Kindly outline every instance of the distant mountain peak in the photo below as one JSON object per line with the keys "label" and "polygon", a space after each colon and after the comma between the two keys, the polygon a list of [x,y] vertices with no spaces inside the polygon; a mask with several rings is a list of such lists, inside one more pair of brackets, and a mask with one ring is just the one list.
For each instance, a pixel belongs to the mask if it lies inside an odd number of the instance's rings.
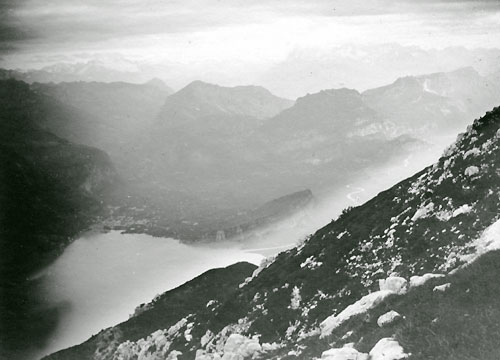
{"label": "distant mountain peak", "polygon": [[257,85],[246,85],[228,86],[224,86],[199,80],[194,80],[178,92],[181,92],[191,90],[201,90],[208,91],[206,90],[220,91],[230,93],[249,93],[267,95],[272,96],[276,96],[267,89],[261,86]]}
{"label": "distant mountain peak", "polygon": [[464,67],[461,67],[456,69],[456,70],[448,72],[451,74],[463,74],[461,75],[467,74],[476,76],[480,76],[480,75],[476,69],[472,66],[468,66]]}
{"label": "distant mountain peak", "polygon": [[345,88],[339,88],[337,89],[328,89],[322,90],[316,93],[306,95],[297,99],[297,104],[302,103],[314,102],[319,101],[326,101],[326,102],[334,100],[339,101],[344,101],[342,100],[361,98],[361,94],[357,90],[353,89]]}
{"label": "distant mountain peak", "polygon": [[209,83],[199,80],[192,82],[174,94],[167,98],[162,111],[159,116],[162,121],[167,121],[172,124],[180,124],[189,119],[197,119],[201,117],[232,116],[245,116],[260,119],[268,118],[273,116],[285,109],[292,106],[293,102],[276,96],[263,87],[250,85],[244,86],[227,87]]}
{"label": "distant mountain peak", "polygon": [[408,75],[410,76],[405,76],[397,78],[394,82],[393,84],[396,85],[418,85],[419,83],[416,76],[414,76]]}
{"label": "distant mountain peak", "polygon": [[169,89],[169,88],[164,81],[158,78],[152,78],[152,79],[146,82],[145,85],[147,85],[158,88],[163,90],[165,89]]}
{"label": "distant mountain peak", "polygon": [[207,88],[218,88],[221,86],[214,84],[210,83],[200,80],[194,80],[188,84],[183,88],[179,91],[181,91],[185,89]]}

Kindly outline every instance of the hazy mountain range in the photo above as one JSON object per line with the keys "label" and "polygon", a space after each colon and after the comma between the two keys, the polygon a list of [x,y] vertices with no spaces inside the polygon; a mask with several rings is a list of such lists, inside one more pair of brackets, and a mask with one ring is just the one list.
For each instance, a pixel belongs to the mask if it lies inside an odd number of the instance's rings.
{"label": "hazy mountain range", "polygon": [[488,77],[482,77],[473,67],[466,67],[450,72],[400,78],[390,85],[365,91],[363,95],[364,101],[390,121],[397,132],[408,132],[428,138],[432,134],[446,135],[451,130],[464,125],[469,121],[470,117],[476,117],[499,101],[499,89],[498,82]]}
{"label": "hazy mountain range", "polygon": [[404,158],[426,143],[440,143],[453,136],[472,118],[478,117],[498,101],[498,85],[469,67],[451,72],[401,78],[389,85],[361,92],[347,88],[324,90],[292,101],[278,97],[261,87],[253,86],[226,87],[197,81],[174,93],[161,80],[152,80],[142,84],[85,82],[33,83],[30,88],[43,100],[39,108],[39,123],[42,128],[70,141],[102,149],[109,154],[123,182],[108,198],[113,214],[107,226],[123,226],[156,233],[165,233],[188,239],[200,238],[203,234],[245,223],[245,214],[272,199],[306,189],[320,195],[362,176],[370,168]]}
{"label": "hazy mountain range", "polygon": [[240,61],[229,64],[217,60],[189,63],[174,62],[169,59],[159,60],[131,60],[119,54],[95,55],[90,61],[87,57],[77,58],[60,56],[58,62],[48,59],[39,58],[32,69],[14,69],[9,72],[11,76],[29,83],[38,82],[63,82],[84,81],[113,82],[122,81],[136,83],[143,83],[158,76],[175,89],[181,89],[191,82],[197,80],[231,86],[242,84],[259,84],[282,97],[295,98],[324,89],[345,87],[357,89],[361,91],[390,83],[405,75],[416,75],[440,72],[448,72],[458,68],[472,66],[485,76],[500,71],[499,63],[500,51],[496,49],[470,49],[462,47],[450,47],[442,49],[426,49],[416,46],[403,46],[396,43],[391,43],[383,45],[346,45],[324,49],[312,48],[300,48],[273,62],[262,64],[251,62]]}
{"label": "hazy mountain range", "polygon": [[403,46],[392,43],[383,45],[370,46],[356,45],[347,45],[329,49],[300,49],[293,52],[284,60],[276,64],[258,78],[255,82],[263,85],[273,91],[286,96],[295,97],[305,93],[314,93],[326,88],[335,87],[346,87],[358,89],[362,91],[387,84],[404,75],[413,76],[439,72],[447,72],[464,67],[472,66],[483,75],[489,75],[500,71],[498,64],[500,53],[499,49],[469,49],[461,47],[451,47],[440,49],[426,49],[416,46]]}
{"label": "hazy mountain range", "polygon": [[[75,236],[93,226],[174,237],[187,241],[208,241],[227,238],[242,239],[242,233],[278,221],[323,199],[331,190],[348,184],[375,169],[405,159],[410,155],[457,134],[463,126],[497,103],[498,83],[468,67],[452,72],[401,78],[386,86],[361,92],[345,88],[324,90],[293,101],[279,97],[259,86],[227,87],[195,81],[175,93],[159,79],[140,84],[93,82],[28,83],[11,79],[0,81],[2,109],[1,138],[3,170],[2,204],[2,253],[12,255],[2,258],[2,287],[10,294],[2,304],[3,324],[10,324],[2,349],[8,358],[29,333],[41,340],[57,319],[56,308],[49,314],[33,295],[38,280],[27,277],[57,257]],[[275,318],[278,334],[291,325]],[[147,334],[141,329],[134,341]],[[19,77],[6,70],[5,77]]]}

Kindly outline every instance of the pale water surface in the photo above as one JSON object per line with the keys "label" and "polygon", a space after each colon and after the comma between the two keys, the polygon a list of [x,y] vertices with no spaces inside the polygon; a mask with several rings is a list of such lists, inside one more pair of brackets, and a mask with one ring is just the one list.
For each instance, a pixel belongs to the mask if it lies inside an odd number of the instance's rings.
{"label": "pale water surface", "polygon": [[113,232],[88,235],[73,242],[64,252],[61,257],[40,275],[44,277],[45,291],[51,303],[65,305],[59,326],[47,347],[43,352],[47,354],[82,342],[102,329],[126,320],[138,304],[150,301],[154,296],[176,287],[212,268],[223,267],[241,261],[247,261],[258,265],[264,256],[250,252],[245,252],[236,248],[218,248],[190,246],[173,239],[159,238],[141,234],[124,234]]}

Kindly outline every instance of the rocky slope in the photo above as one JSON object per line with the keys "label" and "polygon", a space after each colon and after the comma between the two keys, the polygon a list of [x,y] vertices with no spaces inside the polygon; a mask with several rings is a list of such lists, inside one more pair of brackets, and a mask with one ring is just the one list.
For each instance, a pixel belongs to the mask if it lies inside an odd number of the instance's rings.
{"label": "rocky slope", "polygon": [[[118,179],[108,156],[100,150],[71,143],[41,129],[39,120],[40,108],[38,95],[30,90],[28,85],[22,82],[9,80],[0,82],[0,283],[2,295],[0,299],[0,357],[16,359],[22,357],[42,344],[45,335],[55,326],[57,309],[43,309],[43,300],[37,294],[38,282],[32,275],[57,257],[71,240],[80,232],[89,228],[104,211],[100,198]],[[28,345],[23,342],[26,336],[35,339]]]}
{"label": "rocky slope", "polygon": [[[182,314],[155,326],[136,333],[135,338],[121,336],[98,344],[94,338],[83,344],[48,357],[60,359],[149,359],[153,358],[186,359],[313,359],[403,359],[411,356],[416,359],[493,359],[500,349],[495,337],[500,330],[495,316],[499,313],[497,277],[500,242],[499,208],[500,204],[500,108],[496,108],[470,126],[434,165],[399,183],[359,207],[346,209],[341,216],[308,238],[299,246],[266,261],[223,302],[206,300],[206,305],[199,307],[184,323]],[[122,331],[134,323],[133,318],[119,326]],[[140,316],[155,310],[154,301]],[[168,339],[158,340],[159,329]],[[99,335],[101,340],[109,329]]]}

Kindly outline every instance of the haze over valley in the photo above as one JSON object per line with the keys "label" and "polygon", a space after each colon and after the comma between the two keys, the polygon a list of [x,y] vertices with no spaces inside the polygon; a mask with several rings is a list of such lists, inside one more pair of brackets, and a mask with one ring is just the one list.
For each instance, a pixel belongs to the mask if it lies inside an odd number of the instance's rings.
{"label": "haze over valley", "polygon": [[[477,276],[473,269],[492,265],[478,256],[497,249],[498,197],[498,107],[500,103],[500,9],[496,1],[453,1],[421,2],[378,0],[369,5],[359,1],[293,1],[287,6],[275,1],[251,3],[219,1],[156,2],[80,0],[74,4],[52,0],[43,6],[31,0],[1,5],[3,35],[0,43],[0,357],[8,359],[192,359],[199,360],[294,359],[360,359],[447,358],[432,346],[423,346],[418,305],[436,327],[441,318],[447,323],[434,331],[449,345],[451,311],[459,318],[467,312],[455,303],[449,312],[436,315],[425,302],[429,294],[412,289],[410,276],[425,276],[442,307],[463,295],[448,298],[447,285],[468,287],[480,305],[495,307],[464,279]],[[382,307],[403,313],[389,326],[377,324]],[[497,350],[486,335],[483,358],[470,346],[468,357],[486,359]],[[378,358],[378,347],[395,352],[394,358]],[[405,316],[419,325],[412,334]],[[486,330],[496,331],[493,323],[483,322]]]}

